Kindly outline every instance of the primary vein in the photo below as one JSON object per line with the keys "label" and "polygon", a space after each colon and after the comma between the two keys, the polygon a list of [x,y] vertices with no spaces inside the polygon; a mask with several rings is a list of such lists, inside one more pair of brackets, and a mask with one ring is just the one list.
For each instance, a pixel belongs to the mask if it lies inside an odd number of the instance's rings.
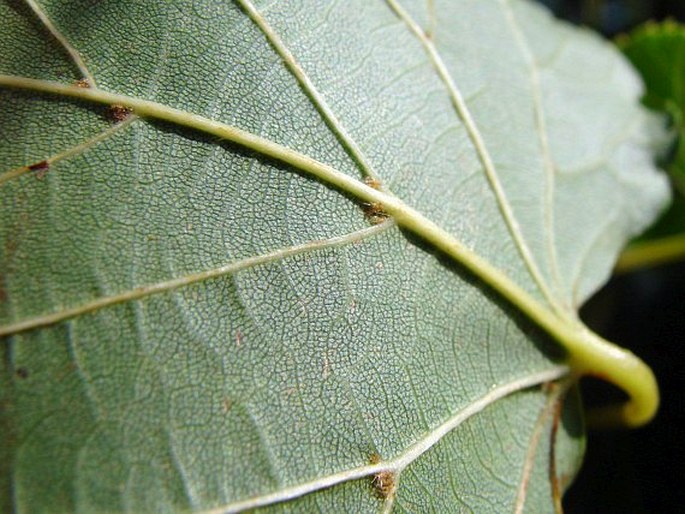
{"label": "primary vein", "polygon": [[599,422],[637,426],[648,422],[655,415],[659,402],[658,387],[651,369],[629,351],[622,349],[593,333],[572,316],[559,311],[551,311],[499,269],[464,245],[453,235],[398,198],[373,188],[354,178],[296,151],[254,134],[212,119],[151,101],[107,92],[96,88],[86,89],[51,81],[0,74],[0,86],[51,94],[87,101],[108,104],[119,104],[134,110],[136,114],[176,124],[224,139],[247,148],[263,156],[288,165],[336,188],[359,201],[379,204],[401,226],[415,234],[473,274],[545,331],[568,351],[568,362],[575,373],[596,375],[613,383],[625,391],[630,399],[627,403],[611,407],[594,417]]}
{"label": "primary vein", "polygon": [[419,41],[427,53],[438,75],[445,85],[453,105],[469,136],[497,201],[498,206],[508,229],[523,260],[531,276],[545,299],[556,310],[561,311],[558,301],[550,292],[537,266],[534,258],[523,237],[521,229],[514,215],[498,176],[496,169],[482,136],[469,110],[463,97],[432,40],[428,38],[421,28],[396,0],[386,0],[388,4]]}

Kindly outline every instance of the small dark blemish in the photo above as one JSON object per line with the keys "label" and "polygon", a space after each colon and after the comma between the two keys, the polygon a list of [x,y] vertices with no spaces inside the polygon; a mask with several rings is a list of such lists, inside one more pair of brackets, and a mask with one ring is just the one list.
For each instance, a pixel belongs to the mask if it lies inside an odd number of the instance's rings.
{"label": "small dark blemish", "polygon": [[49,170],[50,166],[49,162],[45,160],[41,161],[28,166],[28,170],[36,172],[36,177],[39,179],[43,179]]}
{"label": "small dark blemish", "polygon": [[[380,202],[375,202],[371,203],[366,203],[362,204],[365,215],[369,222],[373,225],[379,224],[387,220],[389,216]],[[366,176],[363,181],[366,185],[376,190],[381,190],[381,182],[374,178]]]}
{"label": "small dark blemish", "polygon": [[109,107],[108,112],[108,118],[113,121],[117,123],[121,122],[127,119],[131,115],[133,111],[129,108],[118,104],[114,104]]}
{"label": "small dark blemish", "polygon": [[[374,474],[372,480],[372,484],[376,493],[380,498],[385,499],[389,498],[394,492],[396,484],[396,476],[394,472],[389,470],[385,470]],[[370,464],[379,464],[382,460],[379,454],[375,453],[370,456]]]}
{"label": "small dark blemish", "polygon": [[74,83],[75,86],[81,88],[88,89],[92,87],[91,84],[88,79],[84,78],[82,78]]}
{"label": "small dark blemish", "polygon": [[362,205],[363,210],[366,217],[369,222],[373,225],[377,225],[387,220],[389,217],[382,204],[378,202],[371,203],[366,203]]}
{"label": "small dark blemish", "polygon": [[364,183],[368,186],[374,189],[379,190],[381,189],[381,182],[378,180],[374,178],[368,176],[364,178]]}
{"label": "small dark blemish", "polygon": [[17,368],[15,372],[17,377],[21,379],[25,379],[28,378],[29,374],[28,370],[23,367],[19,367],[21,368]]}

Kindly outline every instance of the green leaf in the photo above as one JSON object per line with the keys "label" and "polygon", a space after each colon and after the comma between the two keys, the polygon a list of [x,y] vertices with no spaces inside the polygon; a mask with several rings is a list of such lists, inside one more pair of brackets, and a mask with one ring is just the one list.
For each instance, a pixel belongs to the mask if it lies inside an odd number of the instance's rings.
{"label": "green leaf", "polygon": [[673,204],[660,218],[657,223],[630,247],[621,258],[618,265],[620,270],[629,270],[646,265],[681,259],[685,257],[685,83],[685,26],[674,21],[669,20],[662,23],[650,22],[637,29],[630,35],[619,38],[618,43],[625,54],[640,73],[645,83],[646,91],[643,101],[650,108],[663,111],[671,115],[672,123],[671,131],[677,136],[676,144],[667,159],[666,166],[670,174],[673,186],[674,198]]}
{"label": "green leaf", "polygon": [[[0,375],[0,508],[17,512],[232,511],[261,507],[282,511],[554,511],[579,465],[583,446],[582,421],[573,383],[583,373],[599,374],[627,389],[633,401],[609,416],[633,424],[646,422],[657,406],[652,373],[631,355],[607,344],[577,322],[577,307],[605,281],[622,245],[652,221],[668,199],[667,183],[652,166],[653,147],[662,137],[658,121],[639,105],[640,83],[614,49],[591,33],[559,23],[538,7],[520,1],[280,3],[158,2],[4,1],[0,3],[5,29],[0,37],[0,202],[0,332],[3,366]],[[120,104],[136,113],[115,125],[104,104]],[[92,88],[73,85],[85,77]]]}

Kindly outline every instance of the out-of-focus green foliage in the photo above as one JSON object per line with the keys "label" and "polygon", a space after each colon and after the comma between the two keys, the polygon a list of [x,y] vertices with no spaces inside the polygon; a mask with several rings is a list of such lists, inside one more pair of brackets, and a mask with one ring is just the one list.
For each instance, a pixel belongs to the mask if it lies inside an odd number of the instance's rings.
{"label": "out-of-focus green foliage", "polygon": [[617,42],[625,54],[639,71],[645,83],[646,91],[643,101],[650,108],[666,112],[670,117],[671,128],[676,139],[672,149],[666,157],[664,164],[669,173],[674,191],[674,200],[670,209],[666,211],[660,220],[643,238],[624,254],[618,266],[627,269],[646,264],[663,262],[683,258],[685,254],[685,126],[684,122],[685,112],[685,25],[670,20],[662,23],[648,23],[637,29],[631,35],[618,37]]}

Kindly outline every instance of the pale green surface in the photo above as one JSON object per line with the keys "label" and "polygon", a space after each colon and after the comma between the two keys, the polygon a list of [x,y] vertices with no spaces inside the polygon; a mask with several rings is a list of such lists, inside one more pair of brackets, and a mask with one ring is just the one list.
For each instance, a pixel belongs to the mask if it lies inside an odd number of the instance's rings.
{"label": "pale green surface", "polygon": [[[391,459],[495,386],[553,368],[539,346],[544,340],[531,324],[457,267],[439,260],[394,227],[375,237],[343,248],[311,252],[165,294],[107,308],[52,327],[3,338],[2,408],[2,508],[14,501],[18,512],[207,509],[365,465],[373,451]],[[52,168],[43,181],[29,175],[2,185],[0,324],[10,323],[295,244],[352,233],[368,226],[359,207],[341,194],[282,166],[181,128],[138,121],[109,140]],[[545,204],[546,179],[529,71],[517,46],[506,3],[480,1],[439,3],[435,41],[482,134],[523,237],[557,300],[570,308],[601,284],[625,239],[651,219],[665,197],[664,183],[652,176],[646,115],[637,105],[638,88],[623,62],[593,37],[562,28],[525,4],[512,2],[513,12],[542,66],[538,72],[552,159],[559,167],[551,206]],[[300,3],[296,9],[258,5],[389,190],[445,228],[535,296],[543,299],[510,235],[472,145],[421,45],[384,3]],[[79,51],[102,89],[152,100],[222,121],[276,141],[359,178],[363,175],[256,26],[234,4],[103,2],[94,7],[72,1],[42,4],[55,25]],[[0,89],[0,163],[3,171],[44,159],[107,128],[101,108],[50,98],[43,100]],[[70,82],[80,75],[27,11],[0,2],[0,15],[9,29],[0,39],[0,72]],[[491,451],[492,437],[512,437],[520,451],[530,436],[530,425],[515,423],[516,432],[481,432],[478,438],[463,424],[431,451],[456,458],[453,447],[472,455],[493,454],[495,475],[508,485],[494,501],[512,504],[523,458]],[[537,420],[544,398],[526,392],[497,403],[469,422],[503,426],[509,418]],[[379,504],[366,478],[322,492],[317,507],[328,511],[342,487],[341,511]],[[545,475],[531,482],[529,511],[551,510]],[[455,471],[432,461],[429,452],[404,472],[415,477],[426,469],[447,481]],[[467,488],[453,487],[442,501],[478,510]],[[400,490],[398,497],[438,506],[431,491],[419,487]],[[568,463],[579,453],[578,441],[563,446]],[[28,379],[15,376],[19,367],[28,370]]]}

